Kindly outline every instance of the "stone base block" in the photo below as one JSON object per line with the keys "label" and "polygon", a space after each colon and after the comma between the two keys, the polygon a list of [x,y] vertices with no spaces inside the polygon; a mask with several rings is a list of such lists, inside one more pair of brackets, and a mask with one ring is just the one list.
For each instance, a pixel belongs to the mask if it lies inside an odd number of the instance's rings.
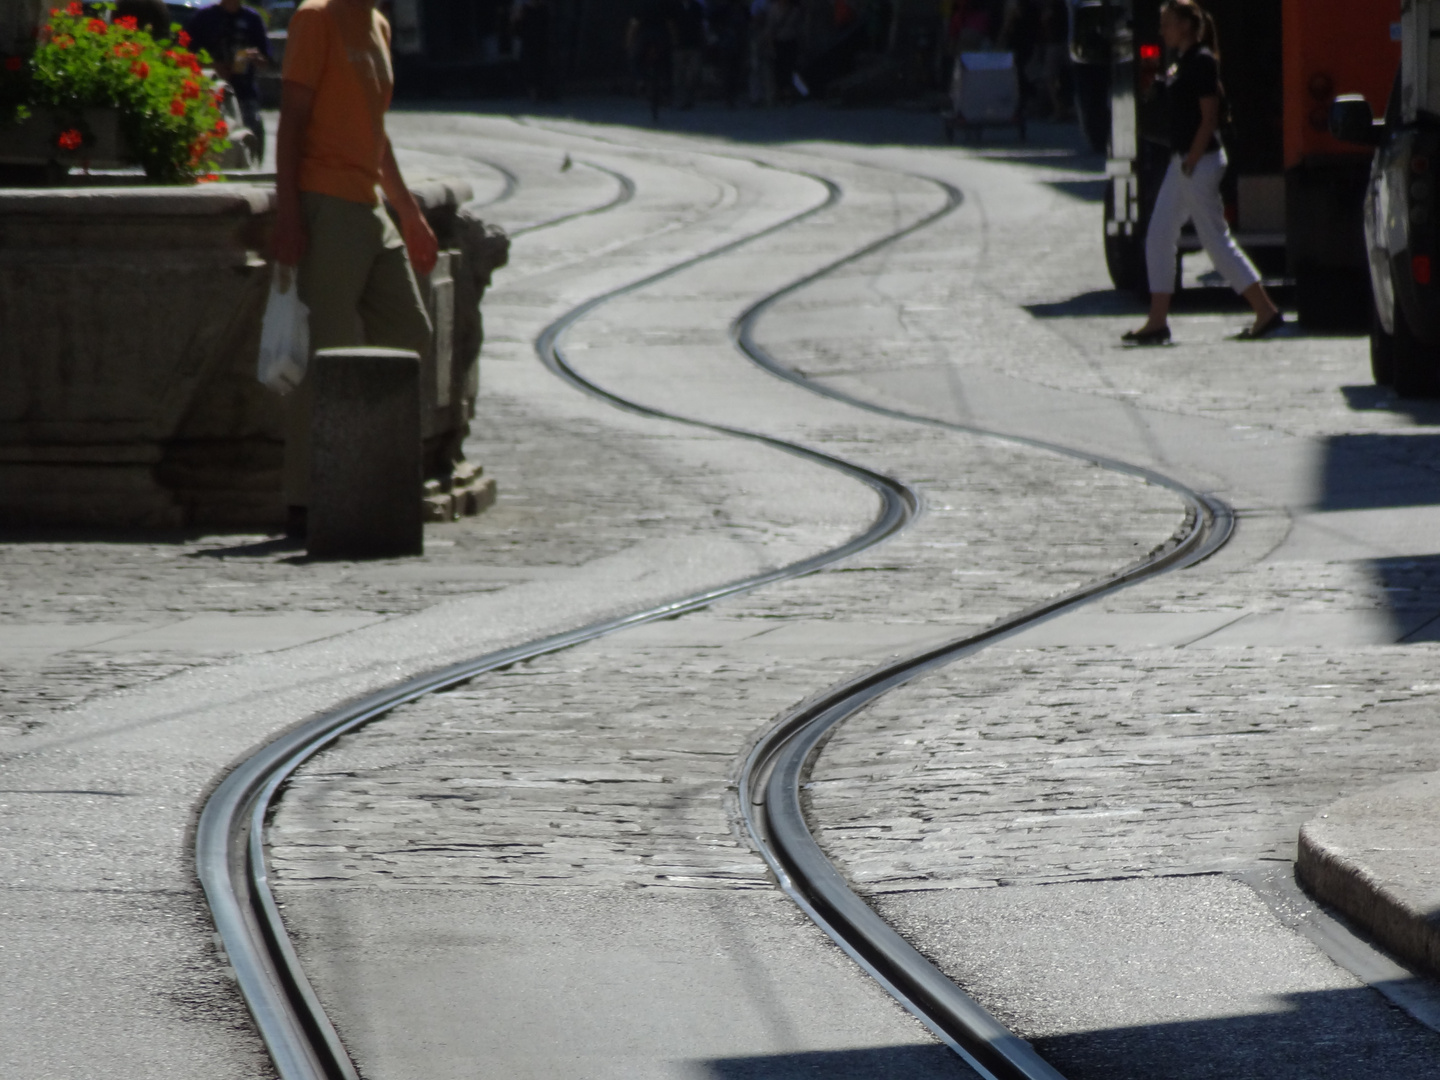
{"label": "stone base block", "polygon": [[463,516],[474,516],[490,506],[495,501],[497,489],[494,479],[483,477],[483,466],[462,462],[455,466],[453,474],[445,480],[430,480],[425,482],[424,508],[425,522],[438,522],[453,521]]}
{"label": "stone base block", "polygon": [[307,525],[307,545],[310,555],[321,558],[393,557],[423,553],[421,405],[420,400],[420,357],[412,351],[374,348],[326,349],[315,354],[307,376],[314,385],[311,458],[311,491]]}

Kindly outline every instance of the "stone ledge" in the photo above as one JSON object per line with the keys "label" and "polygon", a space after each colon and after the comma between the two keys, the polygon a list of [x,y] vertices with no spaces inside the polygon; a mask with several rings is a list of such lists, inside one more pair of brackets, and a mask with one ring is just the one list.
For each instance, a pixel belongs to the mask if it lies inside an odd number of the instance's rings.
{"label": "stone ledge", "polygon": [[1355,921],[1401,958],[1434,974],[1440,974],[1440,772],[1413,777],[1337,802],[1301,828],[1295,874],[1309,893]]}
{"label": "stone ledge", "polygon": [[274,209],[274,187],[237,181],[193,186],[75,187],[39,189],[0,189],[0,215],[38,214],[86,217],[112,217],[116,215],[207,216],[264,214]]}

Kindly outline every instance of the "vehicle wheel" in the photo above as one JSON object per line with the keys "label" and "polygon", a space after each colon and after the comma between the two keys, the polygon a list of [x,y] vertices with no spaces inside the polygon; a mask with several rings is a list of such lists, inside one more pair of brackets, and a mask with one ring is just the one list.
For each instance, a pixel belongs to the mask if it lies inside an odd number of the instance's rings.
{"label": "vehicle wheel", "polygon": [[1148,298],[1148,277],[1145,263],[1144,238],[1140,235],[1110,235],[1109,225],[1115,218],[1112,193],[1107,193],[1105,200],[1105,258],[1110,278],[1117,289]]}
{"label": "vehicle wheel", "polygon": [[1357,330],[1368,327],[1370,285],[1363,272],[1342,268],[1319,267],[1312,264],[1304,264],[1296,268],[1295,281],[1296,306],[1300,323],[1309,327],[1326,330]]}
{"label": "vehicle wheel", "polygon": [[1372,298],[1372,305],[1370,335],[1370,353],[1373,381],[1380,386],[1389,386],[1394,384],[1394,337],[1385,331],[1378,312],[1375,308]]}
{"label": "vehicle wheel", "polygon": [[1395,333],[1392,339],[1392,361],[1393,387],[1399,396],[1405,398],[1423,398],[1440,396],[1440,350],[1417,339],[1409,327],[1402,308],[1397,303],[1394,317]]}

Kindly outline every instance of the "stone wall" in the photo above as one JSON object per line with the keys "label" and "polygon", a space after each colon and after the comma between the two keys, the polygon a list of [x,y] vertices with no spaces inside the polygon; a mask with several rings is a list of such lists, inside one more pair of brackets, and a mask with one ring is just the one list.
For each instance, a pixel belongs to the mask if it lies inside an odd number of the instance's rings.
{"label": "stone wall", "polygon": [[[283,448],[280,399],[254,379],[259,328],[271,275],[263,257],[273,213],[273,187],[217,183],[190,188],[127,188],[0,192],[0,526],[273,527],[283,522],[279,480]],[[432,183],[415,190],[442,243],[443,257],[426,290],[438,330],[423,372],[427,474],[443,477],[458,460],[478,389],[479,302],[492,270],[505,262],[509,242],[463,208],[471,193],[466,184]]]}

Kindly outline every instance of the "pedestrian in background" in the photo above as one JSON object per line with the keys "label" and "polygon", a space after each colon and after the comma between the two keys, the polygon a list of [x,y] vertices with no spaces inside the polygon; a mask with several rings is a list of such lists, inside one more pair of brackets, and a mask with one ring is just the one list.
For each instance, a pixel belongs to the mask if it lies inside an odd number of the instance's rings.
{"label": "pedestrian in background", "polygon": [[1228,161],[1218,134],[1224,105],[1219,70],[1219,42],[1213,19],[1193,0],[1166,0],[1161,9],[1160,33],[1175,59],[1163,76],[1171,159],[1154,207],[1147,234],[1146,253],[1151,299],[1150,317],[1142,328],[1124,335],[1122,340],[1141,345],[1163,344],[1171,339],[1168,317],[1175,286],[1179,236],[1186,221],[1193,221],[1201,243],[1222,276],[1254,308],[1255,322],[1238,336],[1247,340],[1263,338],[1284,324],[1283,317],[1265,290],[1254,267],[1235,242],[1226,220],[1220,186]]}
{"label": "pedestrian in background", "polygon": [[520,45],[520,63],[523,83],[527,94],[533,101],[547,100],[550,96],[549,74],[550,32],[550,0],[516,0],[511,15],[511,26]]}
{"label": "pedestrian in background", "polygon": [[767,103],[773,99],[773,60],[767,26],[769,0],[750,0],[749,15],[749,38],[750,66],[749,97],[751,105],[756,106]]}
{"label": "pedestrian in background", "polygon": [[706,11],[700,0],[678,0],[675,13],[674,84],[676,103],[680,109],[687,110],[693,107],[702,72],[703,51],[706,43]]}
{"label": "pedestrian in background", "polygon": [[795,85],[804,20],[803,11],[798,0],[769,0],[766,15],[766,33],[773,72],[766,104],[774,104],[777,99],[792,100],[799,94]]}
{"label": "pedestrian in background", "polygon": [[232,88],[244,124],[255,136],[256,164],[264,158],[265,133],[255,75],[257,68],[270,62],[270,51],[266,23],[256,11],[242,5],[241,0],[221,0],[216,4],[202,8],[191,17],[185,28],[193,48],[209,54],[216,74],[225,80]]}
{"label": "pedestrian in background", "polygon": [[723,99],[727,107],[734,108],[739,97],[745,73],[750,18],[748,0],[718,0],[718,5],[710,18],[710,26],[715,39]]}
{"label": "pedestrian in background", "polygon": [[677,4],[672,0],[638,0],[626,32],[626,47],[650,105],[652,119],[658,119],[659,107],[670,85],[674,47],[677,39],[676,14]]}
{"label": "pedestrian in background", "polygon": [[[383,125],[393,90],[389,25],[369,0],[306,0],[290,19],[283,71],[281,115],[277,143],[277,202],[272,254],[279,264],[298,267],[298,296],[308,308],[311,350],[360,345],[386,346],[424,352],[432,329],[415,274],[428,275],[436,264],[438,244],[419,206],[405,184]],[[311,383],[305,379],[286,399],[286,435],[283,482],[291,535],[303,535],[309,498]],[[400,219],[398,232],[376,194],[378,184]]]}

